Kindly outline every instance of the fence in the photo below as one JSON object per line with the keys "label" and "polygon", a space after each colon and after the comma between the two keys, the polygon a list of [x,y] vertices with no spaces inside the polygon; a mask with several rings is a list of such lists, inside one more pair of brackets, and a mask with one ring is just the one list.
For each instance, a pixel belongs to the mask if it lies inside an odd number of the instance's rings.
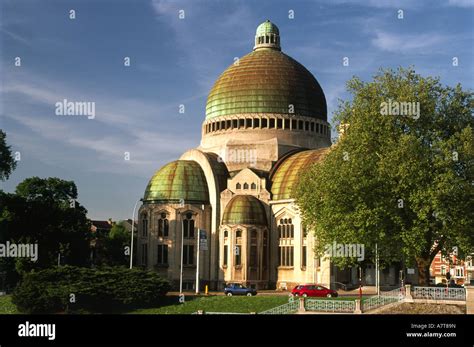
{"label": "fence", "polygon": [[465,288],[433,287],[414,287],[412,294],[413,298],[416,299],[441,300],[455,300],[462,301],[466,300]]}
{"label": "fence", "polygon": [[305,299],[305,310],[310,311],[317,311],[337,313],[352,313],[356,310],[355,300],[325,300],[309,299]]}
{"label": "fence", "polygon": [[292,314],[296,312],[298,310],[299,306],[299,302],[298,300],[294,300],[287,303],[268,310],[258,313],[261,314]]}
{"label": "fence", "polygon": [[191,313],[193,315],[230,315],[245,315],[250,313],[227,312],[216,312],[202,311],[199,311]]}
{"label": "fence", "polygon": [[380,295],[376,296],[372,296],[372,297],[363,301],[362,306],[364,312],[370,310],[392,303],[402,301],[405,299],[405,288],[401,287],[387,292],[380,292]]}

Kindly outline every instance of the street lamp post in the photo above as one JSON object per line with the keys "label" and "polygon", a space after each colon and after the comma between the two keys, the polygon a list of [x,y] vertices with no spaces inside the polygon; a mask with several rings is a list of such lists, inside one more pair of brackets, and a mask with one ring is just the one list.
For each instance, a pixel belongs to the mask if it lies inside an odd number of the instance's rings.
{"label": "street lamp post", "polygon": [[380,278],[379,267],[379,263],[378,246],[376,242],[375,246],[376,258],[376,265],[375,263],[376,269],[376,291],[378,296],[380,296]]}
{"label": "street lamp post", "polygon": [[180,289],[180,294],[182,294],[183,282],[183,262],[184,244],[184,218],[183,220],[182,215],[179,211],[181,218],[181,250],[180,269]]}
{"label": "street lamp post", "polygon": [[[143,199],[140,199],[136,201],[133,211],[132,219],[131,236],[131,240],[130,259],[130,269],[132,269],[133,263],[133,258],[134,240],[134,219],[137,206],[139,202],[143,201]],[[137,244],[138,242],[138,231],[137,233]]]}

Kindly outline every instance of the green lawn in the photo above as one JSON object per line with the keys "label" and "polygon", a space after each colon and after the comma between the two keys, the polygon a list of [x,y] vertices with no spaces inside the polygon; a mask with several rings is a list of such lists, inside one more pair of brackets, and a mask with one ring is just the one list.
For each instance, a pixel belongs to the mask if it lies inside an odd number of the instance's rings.
{"label": "green lawn", "polygon": [[[242,313],[261,312],[287,303],[289,298],[283,295],[258,295],[253,297],[239,296],[228,297],[224,296],[200,296],[202,297],[187,296],[184,304],[180,304],[177,296],[168,296],[164,298],[162,304],[156,307],[134,309],[121,313],[134,314],[189,314],[201,310],[208,312],[229,312]],[[0,314],[14,314],[19,313],[14,305],[11,301],[11,294],[4,296],[0,296]],[[337,298],[332,298],[329,300],[353,300],[357,297],[339,297]],[[329,298],[316,298],[314,299],[327,300]]]}
{"label": "green lawn", "polygon": [[18,313],[18,312],[15,305],[11,302],[11,295],[3,295],[5,296],[0,296],[0,314],[14,314]]}
{"label": "green lawn", "polygon": [[[159,307],[139,309],[127,312],[133,314],[189,314],[201,310],[208,312],[229,312],[240,313],[261,312],[289,302],[289,297],[280,295],[276,296],[264,295],[251,297],[239,296],[225,297],[227,296],[191,297],[187,298],[185,304],[180,304],[177,297],[167,297],[168,302]],[[332,298],[332,300],[354,300],[356,297],[339,297],[337,298]],[[329,298],[316,298],[326,300]]]}
{"label": "green lawn", "polygon": [[128,312],[134,314],[189,314],[201,310],[209,312],[231,312],[242,313],[259,312],[284,304],[288,302],[288,297],[284,296],[256,296],[252,297],[240,296],[227,297],[223,296],[195,297],[187,297],[184,304],[180,304],[177,297],[169,296],[163,306],[152,308],[148,308],[140,309]]}

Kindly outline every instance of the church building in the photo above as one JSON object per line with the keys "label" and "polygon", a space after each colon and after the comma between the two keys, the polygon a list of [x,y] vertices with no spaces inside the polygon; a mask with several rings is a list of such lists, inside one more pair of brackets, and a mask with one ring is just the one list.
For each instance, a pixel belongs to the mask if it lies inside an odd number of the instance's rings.
{"label": "church building", "polygon": [[[316,257],[313,252],[314,239],[311,231],[305,228],[294,198],[294,189],[302,173],[314,163],[322,159],[331,146],[330,132],[325,95],[317,80],[305,67],[281,51],[279,27],[267,20],[258,26],[252,52],[237,60],[218,77],[207,98],[206,115],[202,125],[200,146],[186,152],[177,160],[169,163],[156,171],[146,188],[142,204],[139,210],[139,228],[137,246],[138,264],[152,270],[169,279],[175,288],[179,287],[182,261],[183,289],[190,290],[195,286],[198,243],[198,233],[205,239],[199,252],[199,277],[201,290],[205,284],[211,289],[220,290],[228,282],[240,283],[259,289],[290,289],[298,283],[318,283],[328,286],[335,280],[329,260]],[[354,277],[356,272],[352,270],[347,276]]]}

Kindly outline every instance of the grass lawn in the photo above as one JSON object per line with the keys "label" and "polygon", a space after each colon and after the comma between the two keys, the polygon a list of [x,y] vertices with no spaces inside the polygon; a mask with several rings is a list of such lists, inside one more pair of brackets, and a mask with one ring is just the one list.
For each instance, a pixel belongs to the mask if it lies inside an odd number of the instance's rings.
{"label": "grass lawn", "polygon": [[16,307],[11,301],[11,295],[2,295],[4,296],[0,296],[0,314],[15,314],[19,313],[16,308]]}
{"label": "grass lawn", "polygon": [[[289,297],[280,295],[276,296],[264,295],[251,297],[241,296],[234,296],[230,297],[222,296],[196,297],[187,297],[185,304],[179,304],[177,296],[168,296],[166,302],[161,307],[139,309],[127,312],[133,314],[189,314],[201,310],[209,312],[231,312],[240,313],[261,312],[289,302]],[[354,300],[356,297],[339,297],[337,298],[332,298],[332,300]],[[325,300],[329,298],[315,298]]]}
{"label": "grass lawn", "polygon": [[[201,310],[209,312],[231,312],[240,313],[261,312],[284,304],[288,302],[288,297],[281,295],[258,295],[253,297],[239,296],[228,297],[219,295],[221,296],[199,296],[201,297],[187,296],[184,304],[180,304],[178,300],[178,296],[166,296],[160,306],[146,308],[132,309],[126,312],[118,312],[116,313],[139,314],[189,314]],[[0,296],[0,314],[18,314],[16,307],[11,301],[11,295]],[[353,300],[357,297],[336,297],[329,300]],[[313,299],[328,300],[328,298],[315,298]]]}

